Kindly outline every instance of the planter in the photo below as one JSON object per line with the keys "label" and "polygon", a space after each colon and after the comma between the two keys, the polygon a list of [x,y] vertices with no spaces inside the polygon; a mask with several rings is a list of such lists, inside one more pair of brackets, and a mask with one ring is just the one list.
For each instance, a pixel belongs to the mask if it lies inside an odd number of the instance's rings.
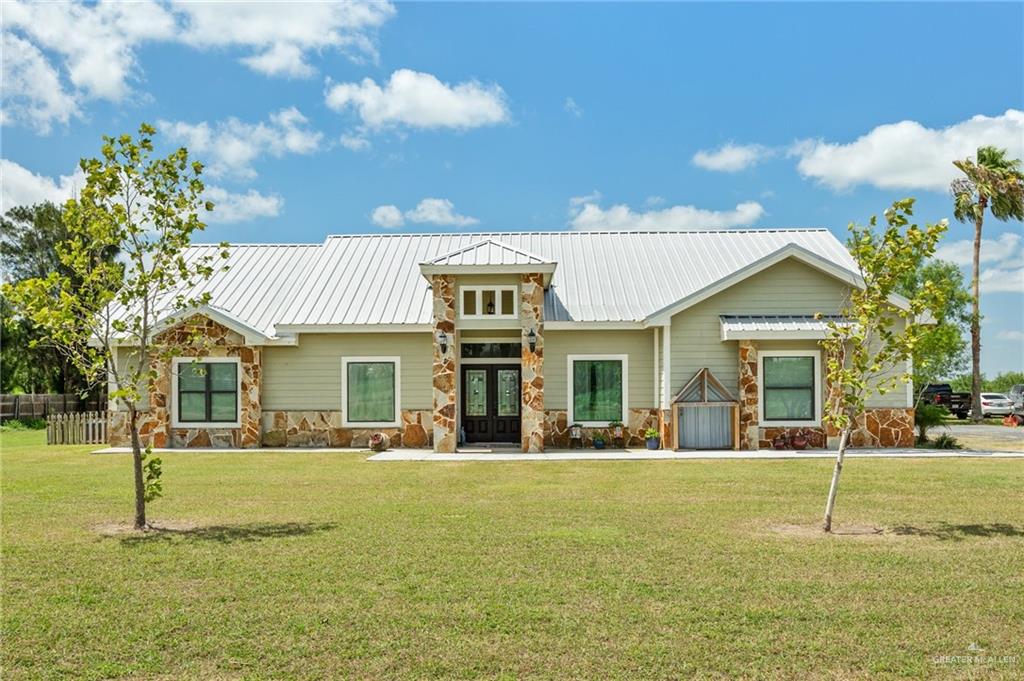
{"label": "planter", "polygon": [[777,435],[772,441],[772,445],[774,449],[779,450],[783,450],[787,448],[788,443],[786,438],[782,435]]}
{"label": "planter", "polygon": [[369,446],[372,451],[377,452],[382,452],[388,449],[389,439],[385,434],[377,432],[371,435],[369,439]]}
{"label": "planter", "polygon": [[798,433],[792,438],[791,443],[794,450],[805,450],[809,442],[803,433]]}
{"label": "planter", "polygon": [[661,448],[660,443],[660,437],[656,437],[652,438],[646,438],[646,446],[648,450],[657,450]]}
{"label": "planter", "polygon": [[593,442],[594,448],[601,450],[605,449],[605,441],[601,439],[594,439]]}

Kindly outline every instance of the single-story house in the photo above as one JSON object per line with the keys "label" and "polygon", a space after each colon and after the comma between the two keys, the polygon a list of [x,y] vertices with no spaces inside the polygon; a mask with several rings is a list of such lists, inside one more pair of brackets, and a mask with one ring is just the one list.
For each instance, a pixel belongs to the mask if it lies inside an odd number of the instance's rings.
{"label": "single-story house", "polygon": [[[814,315],[838,315],[850,290],[862,281],[848,251],[827,229],[767,229],[763,230],[390,234],[328,236],[322,244],[239,244],[231,246],[227,265],[190,293],[210,292],[209,304],[167,317],[163,337],[185,347],[181,357],[156,363],[157,377],[149,387],[142,428],[145,441],[157,447],[365,446],[372,432],[385,432],[393,445],[451,452],[461,445],[508,443],[528,452],[569,445],[570,426],[579,424],[585,440],[619,422],[627,446],[641,446],[646,428],[658,429],[665,446],[751,449],[770,447],[775,436],[802,431],[812,446],[824,446],[837,434],[822,422],[823,403],[830,394],[823,372],[825,323]],[[913,399],[908,388],[874,395],[853,442],[859,446],[909,446],[913,439]],[[118,412],[110,428],[112,444],[127,443],[124,414]],[[190,247],[190,259],[220,252],[215,244]],[[118,362],[131,362],[131,346],[118,348]]]}

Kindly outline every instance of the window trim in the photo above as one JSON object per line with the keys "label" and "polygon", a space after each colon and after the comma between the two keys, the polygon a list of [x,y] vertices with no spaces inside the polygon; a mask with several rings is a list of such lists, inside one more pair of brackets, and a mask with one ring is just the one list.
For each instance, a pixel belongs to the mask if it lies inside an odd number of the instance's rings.
{"label": "window trim", "polygon": [[[352,428],[398,427],[402,425],[402,420],[400,408],[401,400],[401,356],[349,356],[342,357],[341,380],[341,422],[343,427]],[[349,421],[347,409],[348,399],[348,364],[353,363],[387,363],[392,362],[395,368],[394,411],[394,421]]]}
{"label": "window trim", "polygon": [[[822,407],[821,351],[817,350],[761,350],[758,354],[759,373],[758,388],[758,417],[759,423],[767,427],[820,427],[822,423]],[[765,372],[763,359],[769,357],[813,357],[813,397],[814,401],[813,418],[806,420],[770,420],[765,418],[764,409]]]}
{"label": "window trim", "polygon": [[[241,428],[242,377],[241,362],[240,357],[172,357],[171,372],[171,425],[175,428],[202,428],[206,429],[219,428]],[[194,363],[202,364],[223,363],[236,363],[236,376],[237,380],[236,393],[236,417],[234,421],[181,421],[179,417],[180,412],[178,382],[180,365]]]}
{"label": "window trim", "polygon": [[[461,286],[458,293],[459,309],[459,315],[461,319],[476,320],[494,320],[498,319],[505,320],[518,319],[519,314],[518,287],[514,285],[485,285],[481,286]],[[471,292],[475,293],[476,309],[482,312],[482,295],[484,291],[491,291],[495,292],[496,310],[495,314],[490,315],[479,312],[475,314],[466,314],[464,310],[465,304],[465,292]],[[501,300],[503,291],[511,291],[513,295],[513,310],[510,314],[504,312]]]}
{"label": "window trim", "polygon": [[574,362],[581,360],[609,360],[622,362],[622,414],[618,420],[625,424],[628,420],[629,354],[569,354],[567,358],[567,394],[568,398],[567,411],[569,424],[578,423],[585,427],[607,427],[612,421],[592,421],[576,420],[574,412]]}

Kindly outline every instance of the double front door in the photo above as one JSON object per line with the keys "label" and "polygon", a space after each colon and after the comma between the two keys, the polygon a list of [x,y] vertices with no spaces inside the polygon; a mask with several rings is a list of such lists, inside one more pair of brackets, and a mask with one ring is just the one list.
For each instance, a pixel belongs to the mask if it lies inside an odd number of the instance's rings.
{"label": "double front door", "polygon": [[521,398],[520,367],[516,365],[488,364],[463,364],[462,369],[462,394],[461,407],[462,425],[467,443],[520,443],[520,404]]}

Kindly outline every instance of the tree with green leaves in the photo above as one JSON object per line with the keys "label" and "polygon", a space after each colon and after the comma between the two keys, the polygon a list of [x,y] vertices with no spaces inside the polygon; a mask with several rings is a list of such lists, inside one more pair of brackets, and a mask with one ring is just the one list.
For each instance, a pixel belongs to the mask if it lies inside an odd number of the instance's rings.
{"label": "tree with green leaves", "polygon": [[[148,445],[143,452],[140,434],[140,402],[151,381],[156,378],[155,363],[173,358],[178,349],[162,341],[158,331],[178,312],[208,302],[208,294],[192,297],[185,293],[216,270],[214,257],[185,258],[185,252],[194,234],[206,226],[200,219],[201,210],[212,210],[214,205],[203,200],[202,163],[189,160],[187,149],[180,148],[165,157],[154,157],[154,127],[143,123],[137,135],[105,136],[100,157],[80,161],[87,181],[78,198],[69,200],[63,210],[68,237],[57,246],[61,268],[5,287],[5,293],[18,311],[44,332],[47,341],[60,349],[89,381],[110,380],[110,396],[127,412],[132,446],[135,501],[134,527],[146,529],[146,503],[161,495],[160,464]],[[117,347],[128,348],[127,361],[118,361]],[[118,263],[104,257],[112,250],[119,252]],[[222,244],[220,257],[227,258],[227,244]]]}
{"label": "tree with green leaves", "polygon": [[965,177],[954,180],[950,187],[954,198],[954,216],[960,223],[974,223],[973,265],[972,278],[973,310],[971,323],[972,377],[972,418],[976,423],[982,420],[981,396],[982,384],[980,365],[981,340],[980,316],[980,254],[983,226],[986,210],[999,221],[1024,220],[1024,175],[1021,171],[1021,159],[1007,159],[1007,150],[991,146],[978,147],[976,161],[970,158],[954,161],[954,165],[963,172]]}
{"label": "tree with green leaves", "polygon": [[896,292],[909,300],[920,294],[924,282],[928,281],[941,290],[943,303],[942,309],[930,310],[934,323],[922,329],[912,359],[915,406],[919,405],[922,396],[928,384],[939,378],[953,377],[967,368],[967,346],[964,336],[969,328],[971,319],[969,308],[972,299],[964,284],[962,271],[955,263],[931,259],[915,267],[900,283]]}
{"label": "tree with green leaves", "polygon": [[897,388],[901,381],[911,380],[905,364],[913,355],[924,329],[918,321],[921,316],[944,305],[942,288],[929,280],[922,281],[916,294],[903,302],[897,298],[901,283],[925,260],[932,256],[939,240],[948,227],[945,221],[922,228],[910,223],[914,199],[896,201],[885,213],[886,226],[880,233],[876,233],[877,219],[873,215],[866,227],[850,223],[849,249],[859,268],[862,286],[852,288],[839,318],[827,321],[828,332],[822,344],[826,352],[826,372],[830,393],[824,405],[824,421],[840,431],[840,439],[826,505],[823,530],[831,533],[834,508],[846,451],[859,421],[864,418],[868,398],[875,393],[883,394]]}

